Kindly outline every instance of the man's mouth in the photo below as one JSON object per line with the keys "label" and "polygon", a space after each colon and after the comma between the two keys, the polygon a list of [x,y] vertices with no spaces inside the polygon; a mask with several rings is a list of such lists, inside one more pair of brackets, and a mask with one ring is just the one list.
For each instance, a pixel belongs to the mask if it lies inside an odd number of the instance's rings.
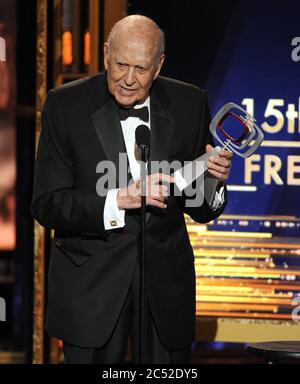
{"label": "man's mouth", "polygon": [[137,92],[137,89],[130,89],[120,86],[119,87],[119,93],[123,96],[130,96]]}

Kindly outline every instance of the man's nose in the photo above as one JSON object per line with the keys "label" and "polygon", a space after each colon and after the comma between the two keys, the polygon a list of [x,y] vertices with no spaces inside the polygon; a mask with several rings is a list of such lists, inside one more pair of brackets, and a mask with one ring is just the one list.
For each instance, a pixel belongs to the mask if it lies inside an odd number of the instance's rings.
{"label": "man's nose", "polygon": [[133,68],[129,67],[124,77],[124,82],[125,80],[126,85],[130,86],[134,84],[135,80],[135,68]]}

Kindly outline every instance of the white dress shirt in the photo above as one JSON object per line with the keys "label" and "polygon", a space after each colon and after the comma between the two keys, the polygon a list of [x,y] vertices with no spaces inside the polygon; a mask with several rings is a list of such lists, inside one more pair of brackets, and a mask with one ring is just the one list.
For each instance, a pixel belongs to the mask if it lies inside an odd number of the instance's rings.
{"label": "white dress shirt", "polygon": [[[144,103],[136,105],[134,108],[138,109],[139,108],[148,107],[149,113],[149,120],[147,123],[136,117],[130,117],[125,120],[121,121],[121,125],[125,144],[129,162],[130,171],[134,181],[140,180],[140,165],[135,156],[135,130],[140,124],[147,125],[150,130],[151,125],[150,116],[150,97],[148,97]],[[103,216],[105,229],[108,230],[120,228],[125,226],[125,210],[119,209],[117,202],[117,194],[119,189],[112,189],[108,191],[105,203]],[[213,210],[217,209],[224,203],[224,186],[215,194],[215,198],[212,207]]]}

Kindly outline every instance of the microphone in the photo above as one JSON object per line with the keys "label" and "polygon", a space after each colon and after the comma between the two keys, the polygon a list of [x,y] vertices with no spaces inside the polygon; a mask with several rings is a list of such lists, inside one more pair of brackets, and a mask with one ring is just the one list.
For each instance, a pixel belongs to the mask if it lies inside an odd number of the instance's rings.
{"label": "microphone", "polygon": [[145,148],[150,146],[150,131],[147,125],[139,125],[136,129],[135,134],[136,145],[140,148],[146,149]]}
{"label": "microphone", "polygon": [[150,129],[145,125],[139,125],[136,129],[135,134],[136,146],[139,148],[141,156],[140,178],[141,184],[141,201],[140,224],[140,259],[139,257],[140,265],[139,298],[139,324],[138,331],[139,363],[144,363],[145,339],[145,326],[146,322],[145,318],[146,298],[145,264],[146,244],[146,177],[147,173],[146,166],[146,151],[150,145]]}

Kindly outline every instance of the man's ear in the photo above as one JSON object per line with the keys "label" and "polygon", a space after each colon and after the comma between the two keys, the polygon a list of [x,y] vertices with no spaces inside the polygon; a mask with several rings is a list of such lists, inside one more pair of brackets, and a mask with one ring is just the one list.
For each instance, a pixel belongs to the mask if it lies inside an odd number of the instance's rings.
{"label": "man's ear", "polygon": [[108,62],[109,60],[108,55],[109,57],[108,53],[109,49],[108,48],[108,44],[109,43],[105,42],[103,47],[104,61],[104,65],[106,72],[108,68]]}
{"label": "man's ear", "polygon": [[163,53],[160,57],[157,68],[155,73],[154,78],[155,79],[157,78],[161,70],[163,64],[165,60],[165,56]]}

